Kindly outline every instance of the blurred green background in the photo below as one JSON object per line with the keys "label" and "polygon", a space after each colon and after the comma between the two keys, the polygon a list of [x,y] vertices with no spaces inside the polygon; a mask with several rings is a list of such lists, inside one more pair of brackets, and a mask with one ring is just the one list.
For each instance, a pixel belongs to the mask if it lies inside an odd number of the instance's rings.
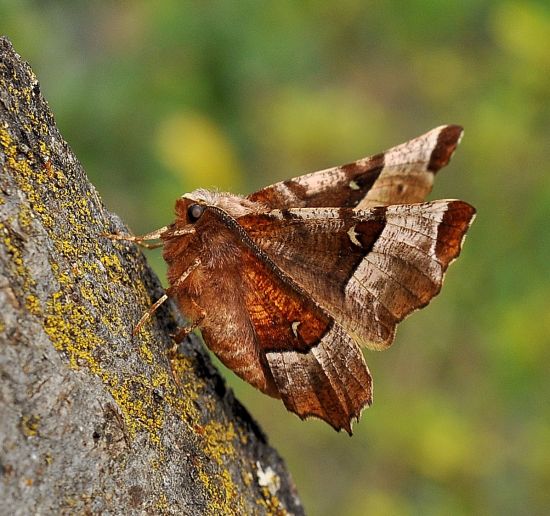
{"label": "blurred green background", "polygon": [[[383,150],[446,122],[463,124],[466,135],[450,166],[439,174],[432,198],[463,198],[479,210],[460,259],[451,268],[441,295],[401,325],[394,346],[384,353],[365,352],[377,390],[373,407],[364,413],[352,439],[317,421],[301,422],[278,403],[254,391],[225,370],[224,375],[287,461],[309,515],[461,514],[541,514],[550,512],[550,63],[550,4],[548,0],[439,2],[426,0],[404,2],[343,0],[336,2],[283,0],[111,2],[0,0],[0,32],[10,37],[19,53],[33,66],[63,134],[76,153],[110,209],[118,213],[136,233],[149,231],[172,221],[175,197],[200,186],[246,193],[277,180],[345,162]],[[159,252],[148,255],[161,277],[166,273]]]}

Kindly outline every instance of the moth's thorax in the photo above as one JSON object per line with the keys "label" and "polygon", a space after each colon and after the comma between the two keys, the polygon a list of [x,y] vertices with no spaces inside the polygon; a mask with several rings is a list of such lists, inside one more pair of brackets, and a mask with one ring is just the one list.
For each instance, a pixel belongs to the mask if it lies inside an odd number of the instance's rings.
{"label": "moth's thorax", "polygon": [[201,290],[200,285],[204,283],[204,278],[198,281],[205,274],[213,274],[216,270],[228,272],[234,267],[238,266],[238,250],[242,236],[237,220],[244,216],[265,211],[263,204],[251,201],[241,196],[232,194],[199,189],[183,195],[176,202],[176,220],[162,235],[164,242],[164,257],[168,264],[168,277],[171,285],[176,286],[179,280],[193,264],[196,260],[200,260],[200,266],[192,271],[186,283],[185,289],[197,292]]}

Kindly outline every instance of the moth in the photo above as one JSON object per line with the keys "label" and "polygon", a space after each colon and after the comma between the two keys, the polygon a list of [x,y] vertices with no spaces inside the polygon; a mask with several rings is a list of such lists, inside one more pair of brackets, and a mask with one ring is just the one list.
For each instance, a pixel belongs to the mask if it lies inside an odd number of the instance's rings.
{"label": "moth", "polygon": [[435,174],[448,163],[462,135],[462,127],[448,124],[374,156],[280,182],[245,196],[198,189],[176,200],[176,222],[141,237],[118,237],[141,243],[159,238],[168,267],[169,289],[136,326],[137,331],[167,297],[173,298],[191,323],[177,334],[178,341],[195,328],[200,328],[204,341],[226,366],[263,393],[282,400],[287,409],[303,419],[313,416],[351,434],[353,420],[358,420],[363,409],[372,403],[372,380],[361,349],[383,350],[393,342],[396,325],[413,311],[427,305],[440,290],[447,267],[460,253],[462,243],[476,210],[461,200],[422,201],[431,190]]}

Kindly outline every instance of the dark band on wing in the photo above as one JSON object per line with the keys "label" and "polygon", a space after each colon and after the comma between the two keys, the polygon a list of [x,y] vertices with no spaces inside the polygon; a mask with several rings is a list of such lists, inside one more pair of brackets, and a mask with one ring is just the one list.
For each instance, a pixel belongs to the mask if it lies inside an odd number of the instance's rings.
{"label": "dark band on wing", "polygon": [[431,154],[427,169],[435,173],[443,167],[447,165],[459,142],[463,132],[463,127],[456,125],[449,125],[442,129],[438,136],[437,143]]}
{"label": "dark band on wing", "polygon": [[441,221],[438,227],[437,243],[435,249],[435,253],[438,260],[443,264],[447,265],[460,254],[462,241],[476,211],[471,205],[461,201],[455,201],[450,204]]}

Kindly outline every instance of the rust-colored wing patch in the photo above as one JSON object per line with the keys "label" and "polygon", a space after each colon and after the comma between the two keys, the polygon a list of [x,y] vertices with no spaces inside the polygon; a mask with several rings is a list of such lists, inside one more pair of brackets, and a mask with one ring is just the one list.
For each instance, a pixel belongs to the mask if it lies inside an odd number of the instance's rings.
{"label": "rust-colored wing patch", "polygon": [[256,253],[249,250],[241,255],[241,276],[244,294],[244,304],[255,332],[259,348],[262,352],[290,350],[303,353],[316,346],[327,332],[331,323],[331,318],[313,299],[299,289],[289,277],[281,273],[276,266],[272,267],[270,263],[258,258]]}

